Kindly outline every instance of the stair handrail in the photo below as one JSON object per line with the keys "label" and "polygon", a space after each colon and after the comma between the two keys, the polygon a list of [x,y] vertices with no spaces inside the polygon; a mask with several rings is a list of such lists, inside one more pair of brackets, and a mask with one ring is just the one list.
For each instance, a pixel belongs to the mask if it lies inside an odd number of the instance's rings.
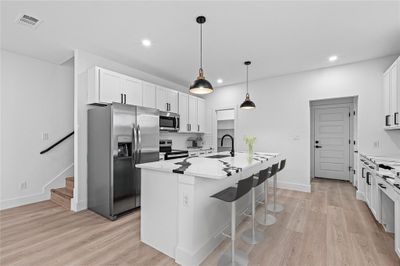
{"label": "stair handrail", "polygon": [[74,131],[73,131],[67,135],[52,145],[46,149],[40,152],[40,154],[43,154],[49,151],[61,143],[68,138],[74,134]]}

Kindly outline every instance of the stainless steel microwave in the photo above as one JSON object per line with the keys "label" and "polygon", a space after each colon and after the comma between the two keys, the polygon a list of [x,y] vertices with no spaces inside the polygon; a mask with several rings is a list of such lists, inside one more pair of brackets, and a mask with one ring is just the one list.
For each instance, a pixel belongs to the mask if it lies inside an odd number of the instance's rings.
{"label": "stainless steel microwave", "polygon": [[160,111],[159,117],[159,121],[160,131],[178,132],[180,125],[180,118],[179,114],[175,113],[169,112]]}

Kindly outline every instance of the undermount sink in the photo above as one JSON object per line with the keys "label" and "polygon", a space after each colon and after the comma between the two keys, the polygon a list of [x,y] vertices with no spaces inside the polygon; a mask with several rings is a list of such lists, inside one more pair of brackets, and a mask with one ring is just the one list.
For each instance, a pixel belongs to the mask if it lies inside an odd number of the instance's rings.
{"label": "undermount sink", "polygon": [[207,156],[205,158],[219,159],[222,158],[230,157],[230,155],[224,155],[219,154],[215,155]]}

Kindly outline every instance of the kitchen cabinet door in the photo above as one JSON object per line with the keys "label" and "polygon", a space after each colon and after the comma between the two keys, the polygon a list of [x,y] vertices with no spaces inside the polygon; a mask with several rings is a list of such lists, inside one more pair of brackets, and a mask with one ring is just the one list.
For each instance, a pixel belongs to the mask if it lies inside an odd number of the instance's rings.
{"label": "kitchen cabinet door", "polygon": [[380,191],[379,191],[377,179],[375,175],[373,174],[371,174],[371,210],[377,221],[380,222],[380,204],[379,195]]}
{"label": "kitchen cabinet door", "polygon": [[178,99],[179,105],[180,125],[180,132],[188,132],[189,128],[189,124],[188,119],[189,119],[188,115],[189,95],[184,93],[179,93],[178,95],[179,97],[179,101]]}
{"label": "kitchen cabinet door", "polygon": [[123,84],[125,95],[126,93],[126,104],[141,106],[143,105],[142,98],[142,81],[134,78],[126,77],[124,81],[124,86]]}
{"label": "kitchen cabinet door", "polygon": [[390,110],[390,114],[392,118],[392,125],[394,126],[399,125],[398,116],[398,106],[397,99],[398,101],[397,88],[398,82],[397,71],[398,67],[397,64],[394,64],[390,71],[390,104],[389,106]]}
{"label": "kitchen cabinet door", "polygon": [[99,78],[98,84],[99,96],[99,103],[109,103],[116,102],[123,103],[124,99],[123,98],[124,91],[123,86],[124,79],[117,73],[103,69],[99,69],[99,74],[98,78]]}
{"label": "kitchen cabinet door", "polygon": [[389,127],[391,124],[390,103],[391,105],[390,96],[390,82],[391,84],[390,77],[390,71],[389,71],[385,73],[383,79],[383,95],[384,115],[384,125],[385,127]]}
{"label": "kitchen cabinet door", "polygon": [[196,97],[189,95],[188,115],[189,117],[188,121],[189,125],[189,131],[192,132],[197,132],[198,121],[197,120],[197,102],[198,104],[197,97]]}
{"label": "kitchen cabinet door", "polygon": [[205,132],[205,111],[205,100],[201,99],[202,98],[197,98],[197,108],[198,126],[198,132]]}
{"label": "kitchen cabinet door", "polygon": [[150,83],[144,82],[142,82],[142,98],[143,106],[146,107],[153,108],[157,108],[156,103],[156,85]]}
{"label": "kitchen cabinet door", "polygon": [[167,93],[165,88],[157,86],[156,91],[156,108],[160,110],[161,111],[167,111]]}
{"label": "kitchen cabinet door", "polygon": [[168,111],[175,113],[178,113],[178,92],[176,91],[167,89],[166,92],[167,95]]}

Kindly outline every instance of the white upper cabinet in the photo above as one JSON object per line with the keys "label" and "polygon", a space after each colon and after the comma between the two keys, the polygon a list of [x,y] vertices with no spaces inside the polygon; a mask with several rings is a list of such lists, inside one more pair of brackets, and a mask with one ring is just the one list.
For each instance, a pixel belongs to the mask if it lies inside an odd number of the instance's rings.
{"label": "white upper cabinet", "polygon": [[150,83],[144,82],[142,82],[142,96],[143,106],[146,107],[152,108],[156,108],[156,85]]}
{"label": "white upper cabinet", "polygon": [[192,132],[198,132],[198,120],[197,113],[198,115],[197,108],[197,97],[196,97],[189,95],[189,101],[188,114],[189,120],[188,118],[189,127],[189,131]]}
{"label": "white upper cabinet", "polygon": [[205,102],[203,99],[184,93],[179,92],[179,104],[180,124],[180,128],[179,132],[184,133],[205,133]]}
{"label": "white upper cabinet", "polygon": [[99,68],[95,67],[90,69],[88,73],[88,104],[97,103],[105,103],[118,102],[122,103],[124,100],[124,95],[122,84],[123,80],[117,73]]}
{"label": "white upper cabinet", "polygon": [[206,114],[205,101],[204,99],[198,98],[197,105],[198,123],[198,132],[205,132],[205,123],[206,125],[205,116]]}
{"label": "white upper cabinet", "polygon": [[88,71],[88,103],[90,104],[97,103],[106,104],[114,102],[124,103],[128,104],[137,105],[142,105],[142,89],[141,80],[135,79],[125,75],[98,67],[94,67]]}
{"label": "white upper cabinet", "polygon": [[384,125],[385,129],[400,129],[400,116],[399,118],[400,107],[400,56],[389,68],[384,74],[383,79],[383,83],[384,117]]}
{"label": "white upper cabinet", "polygon": [[161,111],[171,112],[178,113],[178,92],[170,89],[158,86],[157,85],[156,94],[156,104],[157,108]]}
{"label": "white upper cabinet", "polygon": [[189,109],[188,111],[189,105],[189,95],[184,93],[179,92],[178,94],[179,96],[179,105],[180,123],[180,127],[179,132],[185,133],[183,132],[189,132],[189,119],[188,114],[189,116]]}
{"label": "white upper cabinet", "polygon": [[142,81],[134,78],[126,77],[128,78],[125,78],[123,83],[123,87],[125,94],[126,100],[125,98],[125,103],[128,104],[134,105],[141,106],[143,105],[142,96]]}
{"label": "white upper cabinet", "polygon": [[188,133],[204,133],[206,125],[205,112],[205,102],[203,99],[160,86],[147,82],[96,66],[88,70],[88,104],[108,104],[115,102],[160,109],[160,111],[171,112],[180,114],[180,128],[179,132]]}

